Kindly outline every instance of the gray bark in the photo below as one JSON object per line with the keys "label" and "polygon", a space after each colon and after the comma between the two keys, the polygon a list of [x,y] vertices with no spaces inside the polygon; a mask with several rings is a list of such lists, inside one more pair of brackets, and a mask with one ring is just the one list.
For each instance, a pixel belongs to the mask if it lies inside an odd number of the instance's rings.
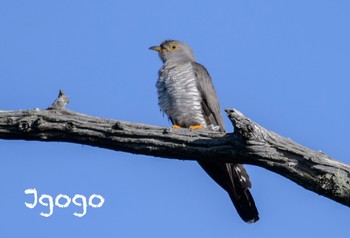
{"label": "gray bark", "polygon": [[219,163],[230,162],[256,165],[277,173],[295,182],[305,188],[350,207],[350,166],[335,160],[321,152],[311,150],[290,140],[265,129],[254,122],[235,109],[227,109],[226,111],[234,127],[234,133],[221,134],[205,130],[174,129],[100,118],[82,114],[65,109],[69,99],[60,91],[60,95],[52,105],[45,110],[5,111],[0,111],[0,139],[19,140],[53,141],[68,142],[89,145],[113,150],[159,157],[185,160],[212,161]]}

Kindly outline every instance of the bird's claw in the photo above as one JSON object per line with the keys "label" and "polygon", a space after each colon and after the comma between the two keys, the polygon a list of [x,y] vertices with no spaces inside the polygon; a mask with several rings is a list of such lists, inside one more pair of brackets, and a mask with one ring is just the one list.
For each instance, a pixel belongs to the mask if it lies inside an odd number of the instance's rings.
{"label": "bird's claw", "polygon": [[205,128],[201,125],[193,125],[195,126],[190,126],[189,129],[192,130],[203,129]]}

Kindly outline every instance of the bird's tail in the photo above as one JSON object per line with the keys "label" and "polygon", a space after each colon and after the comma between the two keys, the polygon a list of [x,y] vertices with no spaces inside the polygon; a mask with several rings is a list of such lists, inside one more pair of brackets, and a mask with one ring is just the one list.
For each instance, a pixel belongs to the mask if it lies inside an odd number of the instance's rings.
{"label": "bird's tail", "polygon": [[259,220],[259,215],[253,198],[249,190],[251,186],[251,181],[250,183],[249,177],[244,167],[240,164],[226,164],[227,168],[232,171],[232,175],[230,172],[230,177],[233,185],[226,189],[237,211],[240,216],[244,221],[249,223],[253,223]]}
{"label": "bird's tail", "polygon": [[210,163],[205,162],[200,164],[205,171],[224,189],[227,191],[237,211],[240,216],[245,222],[252,223],[256,222],[259,218],[259,214],[255,205],[254,200],[249,190],[251,183],[248,175],[244,167],[240,164],[234,164],[228,163],[224,164]]}

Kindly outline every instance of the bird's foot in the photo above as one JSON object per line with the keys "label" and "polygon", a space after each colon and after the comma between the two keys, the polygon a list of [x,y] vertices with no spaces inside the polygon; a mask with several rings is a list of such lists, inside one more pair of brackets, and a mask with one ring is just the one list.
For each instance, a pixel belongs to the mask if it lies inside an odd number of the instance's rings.
{"label": "bird's foot", "polygon": [[203,129],[205,128],[201,125],[192,125],[194,126],[190,126],[189,129],[192,130]]}
{"label": "bird's foot", "polygon": [[173,129],[177,129],[182,128],[178,125],[173,125],[172,127]]}

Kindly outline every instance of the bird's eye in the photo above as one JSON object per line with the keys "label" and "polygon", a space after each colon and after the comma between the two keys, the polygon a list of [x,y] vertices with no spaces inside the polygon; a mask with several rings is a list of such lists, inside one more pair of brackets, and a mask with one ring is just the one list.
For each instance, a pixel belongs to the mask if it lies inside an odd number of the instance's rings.
{"label": "bird's eye", "polygon": [[174,50],[178,49],[178,45],[174,43],[172,44],[170,44],[169,49]]}

